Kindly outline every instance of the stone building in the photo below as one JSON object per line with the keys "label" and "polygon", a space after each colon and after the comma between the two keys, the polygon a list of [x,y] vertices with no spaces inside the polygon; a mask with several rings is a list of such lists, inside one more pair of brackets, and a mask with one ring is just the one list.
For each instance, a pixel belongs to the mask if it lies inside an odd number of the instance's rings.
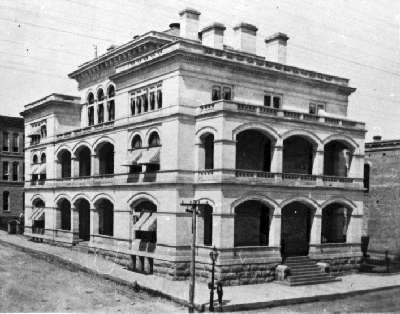
{"label": "stone building", "polygon": [[24,207],[23,203],[24,176],[24,143],[24,122],[23,118],[4,116],[0,116],[1,149],[0,154],[1,171],[0,178],[0,196],[1,194],[0,203],[0,228],[7,228],[7,222],[16,218],[23,212]]}
{"label": "stone building", "polygon": [[80,98],[54,94],[26,106],[23,113],[27,134],[38,134],[40,130],[47,130],[26,143],[26,170],[31,179],[26,185],[27,235],[63,245],[86,245],[136,269],[179,280],[187,278],[189,271],[191,232],[191,216],[180,204],[194,199],[209,204],[202,207],[198,217],[197,240],[197,277],[204,279],[209,276],[210,261],[209,253],[214,245],[220,254],[217,264],[217,276],[231,285],[272,281],[276,264],[281,262],[280,245],[283,239],[287,255],[307,255],[314,260],[339,259],[347,262],[360,256],[360,242],[363,205],[364,123],[347,119],[348,96],[355,91],[346,79],[285,65],[288,35],[277,33],[266,39],[266,56],[256,55],[256,26],[244,23],[234,26],[234,47],[224,45],[224,25],[215,23],[199,31],[199,12],[190,8],[180,12],[180,23],[173,23],[166,32],[150,31],[121,46],[111,46],[106,53],[82,65],[68,76],[78,82]]}
{"label": "stone building", "polygon": [[400,218],[400,214],[397,209],[400,199],[400,181],[399,183],[400,172],[399,168],[400,162],[400,140],[381,140],[381,136],[374,136],[374,141],[365,144],[365,208],[363,234],[370,237],[368,249],[368,254],[375,256],[385,255],[385,251],[389,251],[389,255],[398,259],[400,256],[400,232],[399,228]]}

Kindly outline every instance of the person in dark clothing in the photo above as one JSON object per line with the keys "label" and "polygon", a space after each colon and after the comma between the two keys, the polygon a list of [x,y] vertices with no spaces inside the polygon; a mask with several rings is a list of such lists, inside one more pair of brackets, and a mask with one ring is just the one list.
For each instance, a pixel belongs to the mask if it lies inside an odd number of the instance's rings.
{"label": "person in dark clothing", "polygon": [[223,282],[219,281],[217,283],[216,291],[217,291],[219,306],[222,306],[223,290],[222,283]]}

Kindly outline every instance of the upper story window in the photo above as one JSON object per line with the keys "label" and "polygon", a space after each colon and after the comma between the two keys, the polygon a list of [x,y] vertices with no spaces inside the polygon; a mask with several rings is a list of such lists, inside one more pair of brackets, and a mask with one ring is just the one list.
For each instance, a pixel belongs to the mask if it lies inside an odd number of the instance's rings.
{"label": "upper story window", "polygon": [[319,114],[320,111],[323,110],[325,111],[326,106],[325,105],[325,104],[326,103],[313,101],[309,103],[309,114]]}
{"label": "upper story window", "polygon": [[33,164],[37,164],[38,162],[38,156],[35,154],[33,157],[32,162],[33,160]]}
{"label": "upper story window", "polygon": [[4,191],[3,194],[3,211],[9,211],[10,209],[10,192],[8,191]]}
{"label": "upper story window", "polygon": [[280,95],[268,93],[264,95],[264,106],[269,107],[276,109],[280,109],[282,105],[282,96]]}
{"label": "upper story window", "polygon": [[14,181],[18,181],[18,176],[19,170],[18,172],[19,167],[19,163],[18,162],[14,162],[13,164],[12,171],[12,180]]}
{"label": "upper story window", "polygon": [[47,136],[47,128],[46,124],[42,125],[41,124],[40,130],[41,138],[46,138]]}
{"label": "upper story window", "polygon": [[40,143],[41,138],[46,138],[47,136],[47,131],[46,120],[42,121],[31,124],[31,133],[27,136],[30,137],[31,137],[31,144],[36,144]]}
{"label": "upper story window", "polygon": [[14,134],[13,137],[13,152],[18,152],[19,150],[19,138],[18,134]]}
{"label": "upper story window", "polygon": [[89,93],[87,100],[88,106],[88,125],[90,126],[94,125],[94,97],[93,93]]}
{"label": "upper story window", "polygon": [[3,161],[3,180],[8,181],[9,179],[9,162],[7,161]]}
{"label": "upper story window", "polygon": [[155,86],[151,86],[147,88],[136,91],[131,93],[130,102],[131,115],[135,115],[151,111],[162,108],[163,97],[162,92],[162,84]]}
{"label": "upper story window", "polygon": [[142,147],[142,141],[140,135],[135,135],[133,139],[132,140],[132,149],[138,149]]}
{"label": "upper story window", "polygon": [[3,132],[3,151],[9,151],[9,133],[7,132]]}
{"label": "upper story window", "polygon": [[108,121],[113,121],[115,118],[115,88],[112,84],[108,89],[107,96],[108,98],[107,105]]}
{"label": "upper story window", "polygon": [[232,100],[232,88],[228,86],[226,86],[214,85],[212,88],[212,101],[215,101],[223,99],[224,100]]}
{"label": "upper story window", "polygon": [[97,100],[98,104],[97,107],[98,123],[103,123],[104,121],[104,106],[103,102],[105,97],[102,89],[99,89],[98,93],[97,94]]}
{"label": "upper story window", "polygon": [[149,147],[160,146],[161,144],[160,138],[157,132],[153,132],[150,134],[149,141]]}
{"label": "upper story window", "polygon": [[41,163],[46,163],[46,155],[44,152],[41,156]]}

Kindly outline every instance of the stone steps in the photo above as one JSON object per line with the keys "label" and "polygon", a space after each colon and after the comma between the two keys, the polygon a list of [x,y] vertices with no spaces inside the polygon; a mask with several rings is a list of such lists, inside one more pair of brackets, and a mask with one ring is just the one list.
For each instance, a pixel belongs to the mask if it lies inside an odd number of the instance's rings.
{"label": "stone steps", "polygon": [[331,276],[323,271],[317,266],[316,262],[312,260],[307,256],[297,256],[293,257],[287,257],[283,265],[289,267],[290,273],[285,281],[278,282],[286,285],[293,286],[329,283],[336,282],[342,280]]}

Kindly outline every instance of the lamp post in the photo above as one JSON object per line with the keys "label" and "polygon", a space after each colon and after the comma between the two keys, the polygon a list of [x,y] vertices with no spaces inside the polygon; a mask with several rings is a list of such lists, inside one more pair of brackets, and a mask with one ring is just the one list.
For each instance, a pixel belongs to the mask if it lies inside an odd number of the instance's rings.
{"label": "lamp post", "polygon": [[209,310],[210,312],[214,312],[214,277],[215,263],[219,255],[219,254],[214,246],[212,251],[209,254],[212,261],[212,274],[211,285],[209,285],[210,291],[210,303]]}
{"label": "lamp post", "polygon": [[194,306],[195,284],[195,256],[196,234],[196,214],[198,214],[197,208],[205,204],[200,204],[200,201],[194,200],[187,203],[181,202],[181,206],[189,206],[184,211],[192,213],[192,234],[191,257],[190,275],[189,288],[189,313],[194,313]]}

